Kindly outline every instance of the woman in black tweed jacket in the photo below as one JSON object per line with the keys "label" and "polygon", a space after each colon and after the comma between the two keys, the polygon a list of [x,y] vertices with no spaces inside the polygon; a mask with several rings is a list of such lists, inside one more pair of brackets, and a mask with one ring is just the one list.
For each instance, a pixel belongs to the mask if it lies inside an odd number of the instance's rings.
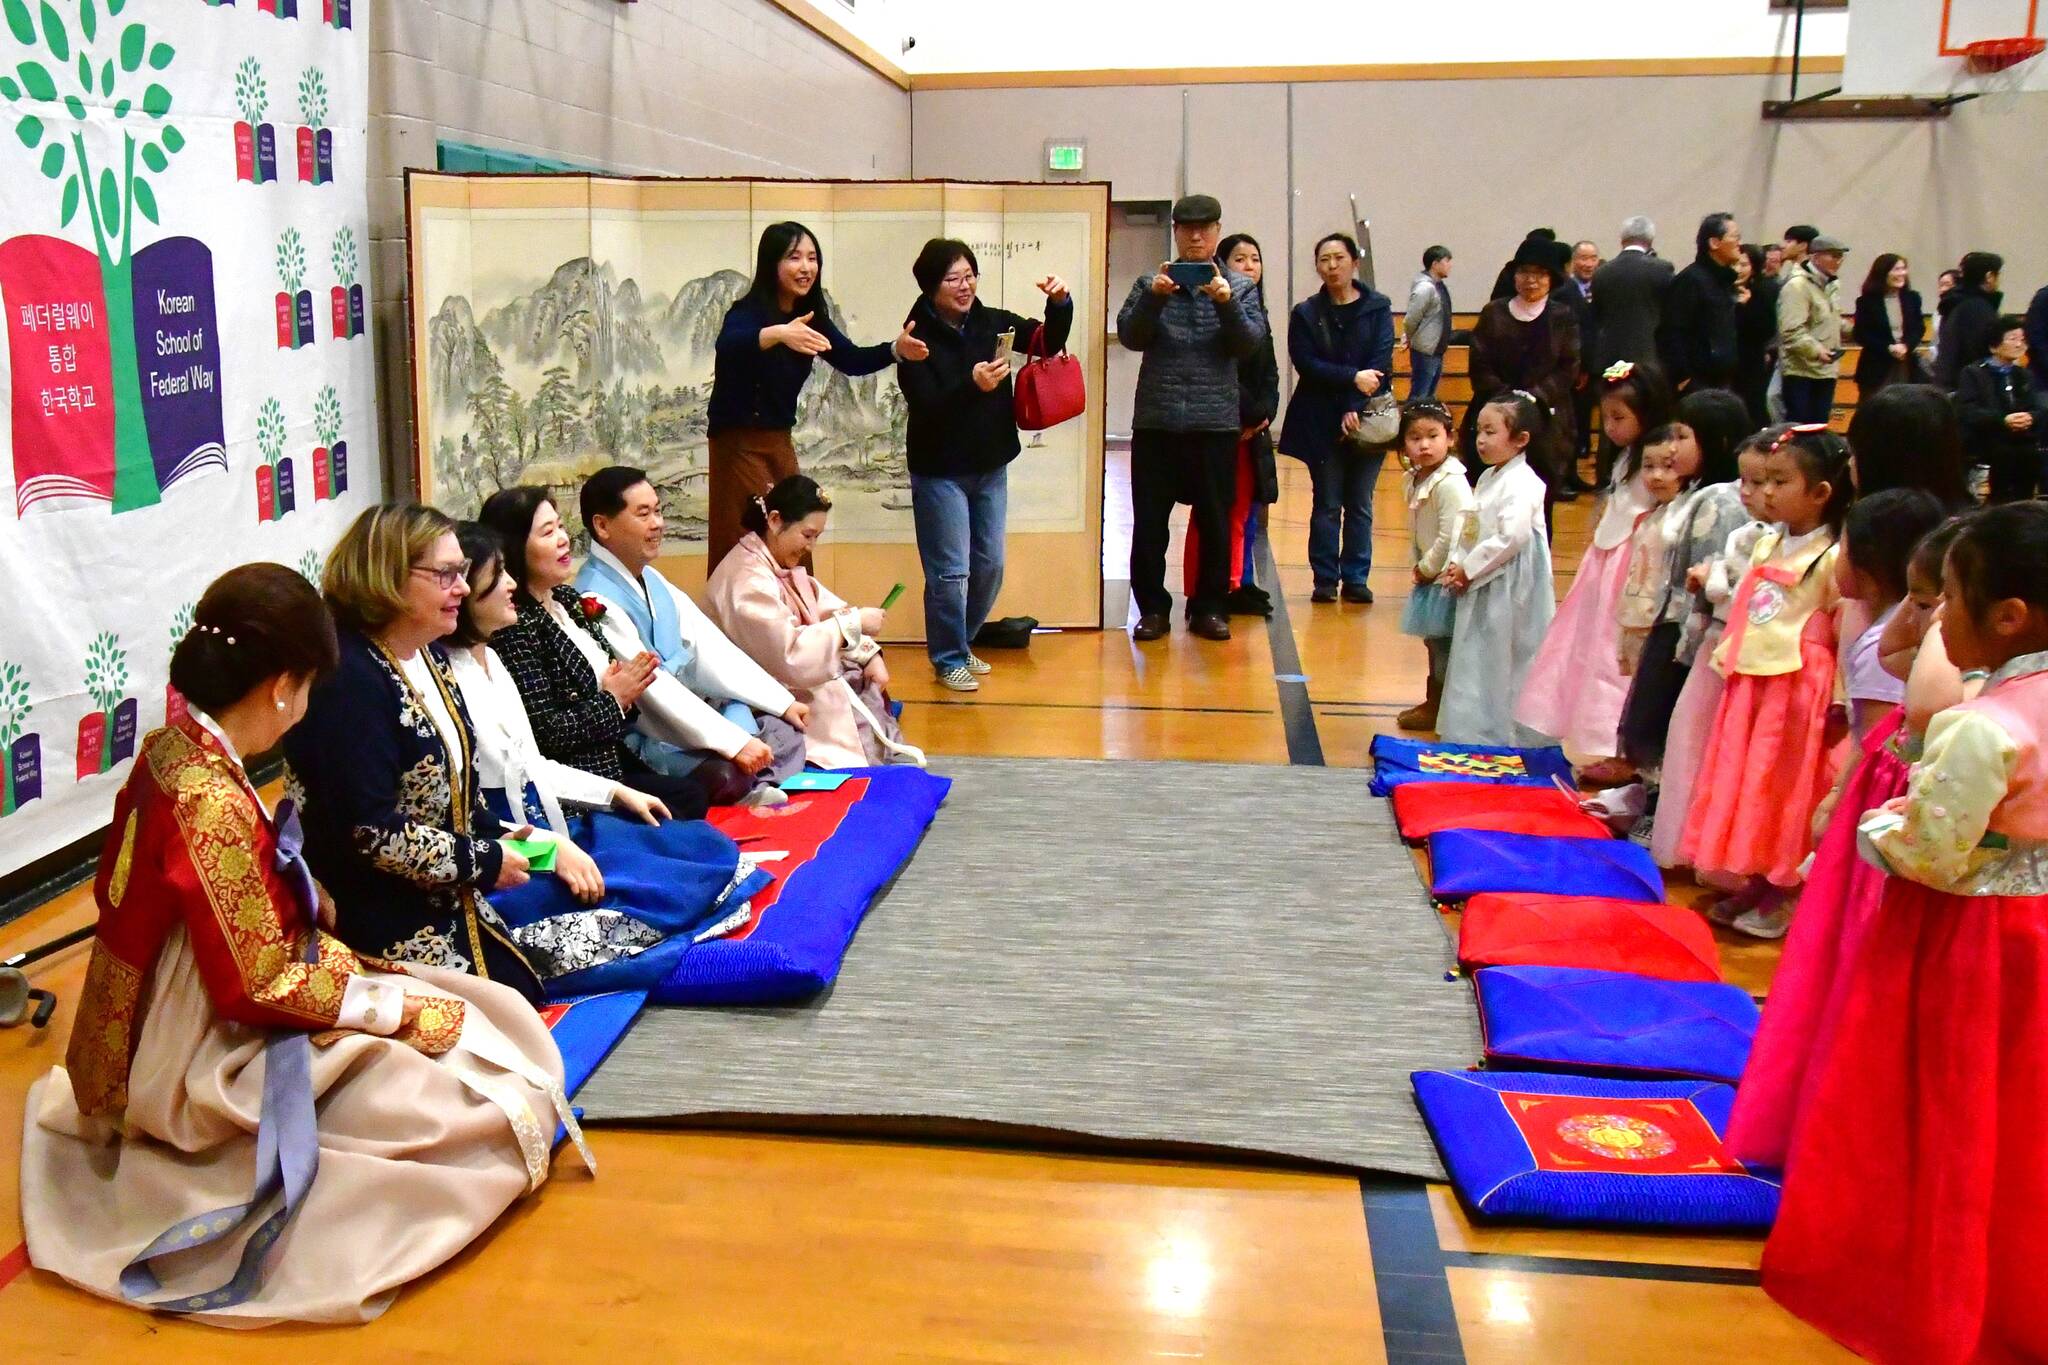
{"label": "woman in black tweed jacket", "polygon": [[708,808],[707,790],[691,776],[671,777],[649,767],[624,742],[636,716],[635,706],[658,664],[651,654],[630,661],[615,658],[583,602],[568,584],[573,566],[567,535],[546,489],[524,486],[500,491],[485,502],[478,519],[503,540],[506,572],[514,579],[517,622],[493,634],[490,643],[518,687],[539,748],[544,756],[659,797],[677,819],[700,818]]}

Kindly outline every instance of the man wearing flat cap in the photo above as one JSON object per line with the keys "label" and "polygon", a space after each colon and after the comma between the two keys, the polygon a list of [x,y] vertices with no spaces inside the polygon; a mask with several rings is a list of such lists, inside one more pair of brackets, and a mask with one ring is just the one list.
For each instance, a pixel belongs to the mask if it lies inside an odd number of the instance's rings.
{"label": "man wearing flat cap", "polygon": [[1209,640],[1228,640],[1229,526],[1239,434],[1238,361],[1254,353],[1269,326],[1252,280],[1228,271],[1214,259],[1220,236],[1221,205],[1209,195],[1185,195],[1172,206],[1176,260],[1135,281],[1118,317],[1118,339],[1125,348],[1143,354],[1136,391],[1131,460],[1133,523],[1130,569],[1131,592],[1140,614],[1133,639],[1156,640],[1169,631],[1172,601],[1164,582],[1171,511],[1176,502],[1189,504],[1200,552],[1195,592],[1188,604],[1192,632]]}
{"label": "man wearing flat cap", "polygon": [[1838,364],[1842,351],[1839,273],[1849,244],[1825,232],[1813,239],[1806,260],[1787,268],[1777,307],[1784,404],[1787,420],[1797,423],[1825,423],[1830,421],[1838,379]]}

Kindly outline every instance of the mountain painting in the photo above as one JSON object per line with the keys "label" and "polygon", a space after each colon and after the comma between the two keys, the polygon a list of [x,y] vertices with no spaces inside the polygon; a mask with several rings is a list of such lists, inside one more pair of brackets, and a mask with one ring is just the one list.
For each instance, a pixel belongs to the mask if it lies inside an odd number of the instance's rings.
{"label": "mountain painting", "polygon": [[[707,530],[708,415],[716,341],[728,308],[747,291],[757,233],[769,222],[792,216],[814,229],[823,251],[826,299],[835,323],[858,345],[893,339],[918,294],[909,266],[925,239],[950,234],[971,242],[982,262],[982,299],[1036,317],[1044,306],[1034,281],[1054,272],[1069,281],[1086,318],[1102,311],[1093,213],[1040,213],[1010,224],[1000,213],[950,218],[939,212],[850,212],[813,209],[600,214],[587,199],[560,210],[416,209],[413,219],[415,408],[422,494],[455,516],[469,516],[493,490],[535,482],[553,489],[565,519],[576,523],[576,491],[592,471],[620,462],[646,469],[661,495],[671,554],[700,550]],[[832,536],[840,542],[909,545],[914,539],[905,440],[908,418],[894,368],[851,380],[820,360],[800,396],[793,438],[800,466],[834,498]],[[1011,467],[1010,530],[1079,535],[1100,524],[1100,422],[1090,416],[1025,438],[1026,454]],[[1102,328],[1077,325],[1070,347],[1099,372]],[[506,177],[508,196],[536,186],[628,184],[568,177]],[[489,178],[457,181],[467,192]],[[727,181],[706,195],[732,194]]]}

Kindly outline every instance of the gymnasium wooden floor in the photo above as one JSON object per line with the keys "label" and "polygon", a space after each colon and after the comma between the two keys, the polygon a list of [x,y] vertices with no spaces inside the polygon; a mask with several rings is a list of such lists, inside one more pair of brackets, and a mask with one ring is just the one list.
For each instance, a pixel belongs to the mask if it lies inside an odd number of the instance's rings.
{"label": "gymnasium wooden floor", "polygon": [[[1008,1361],[1447,1362],[1785,1363],[1851,1359],[1755,1287],[1760,1241],[1474,1228],[1445,1189],[1319,1172],[950,1146],[621,1129],[592,1133],[602,1172],[594,1181],[569,1157],[538,1196],[516,1206],[482,1244],[401,1296],[387,1316],[363,1329],[225,1333],[104,1304],[24,1266],[15,1175],[26,1087],[61,1055],[85,955],[75,949],[37,973],[65,1002],[49,1031],[0,1031],[0,1338],[6,1359],[273,1361],[280,1351],[308,1360],[535,1361],[638,1358],[698,1362]],[[912,738],[933,753],[1289,762],[1274,656],[1263,622],[1238,618],[1232,642],[1212,645],[1186,636],[1138,649],[1119,631],[1039,637],[1026,657],[1005,654],[981,693],[967,698],[936,689],[913,649],[894,668]],[[1423,650],[1397,631],[1410,558],[1396,474],[1381,479],[1373,607],[1310,606],[1304,556],[1308,488],[1301,467],[1283,459],[1284,496],[1272,521],[1295,645],[1325,762],[1361,767],[1370,741],[1421,691]],[[85,894],[76,891],[0,930],[0,956],[88,919]],[[1777,952],[1724,939],[1732,980],[1765,990]],[[1587,506],[1559,509],[1559,560],[1571,564],[1584,544]],[[1128,535],[1128,511],[1111,510],[1111,544]]]}

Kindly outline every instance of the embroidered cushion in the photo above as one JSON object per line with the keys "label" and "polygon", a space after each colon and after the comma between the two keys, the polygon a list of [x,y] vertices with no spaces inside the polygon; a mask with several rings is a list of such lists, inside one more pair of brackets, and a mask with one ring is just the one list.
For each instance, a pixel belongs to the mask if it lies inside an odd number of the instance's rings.
{"label": "embroidered cushion", "polygon": [[1445,829],[1488,830],[1565,837],[1607,838],[1612,836],[1606,824],[1581,810],[1575,797],[1553,786],[1537,787],[1462,782],[1407,782],[1392,791],[1393,810],[1404,839],[1419,840]]}
{"label": "embroidered cushion", "polygon": [[1662,980],[1630,973],[1546,966],[1519,966],[1482,969],[1475,980],[1487,1065],[1493,1068],[1621,1074],[1646,1078],[1701,1079],[1739,1082],[1761,1017],[1755,1002],[1741,988],[1717,982]]}
{"label": "embroidered cushion", "polygon": [[1596,897],[1534,894],[1480,894],[1467,901],[1460,919],[1458,957],[1464,966],[1533,965],[1591,968],[1682,981],[1719,981],[1718,951],[1708,922],[1690,910],[1666,904]]}
{"label": "embroidered cushion", "polygon": [[1417,1101],[1461,1200],[1478,1218],[1633,1227],[1767,1229],[1776,1213],[1780,1184],[1776,1172],[1749,1169],[1729,1156],[1721,1143],[1735,1091],[1715,1083],[1613,1080],[1535,1073],[1461,1073],[1423,1071],[1412,1074]]}
{"label": "embroidered cushion", "polygon": [[1571,782],[1571,767],[1560,747],[1533,749],[1406,740],[1380,734],[1372,741],[1371,752],[1375,765],[1371,788],[1374,795],[1386,796],[1398,786],[1413,782],[1448,782],[1540,786],[1550,785],[1553,777]]}
{"label": "embroidered cushion", "polygon": [[709,818],[776,879],[752,898],[753,920],[728,936],[678,947],[674,968],[649,996],[654,1004],[769,1004],[805,998],[830,985],[870,902],[910,858],[950,788],[950,780],[909,765],[848,770],[854,775],[834,790],[797,792],[783,807],[718,807]]}
{"label": "embroidered cushion", "polygon": [[541,1014],[561,1052],[565,1069],[564,1092],[573,1097],[636,1020],[648,999],[646,991],[634,990],[585,996],[542,1006]]}
{"label": "embroidered cushion", "polygon": [[1442,900],[1454,900],[1481,893],[1531,892],[1661,901],[1665,897],[1662,874],[1647,850],[1631,842],[1609,838],[1565,838],[1494,831],[1442,830],[1428,837],[1432,894]]}

